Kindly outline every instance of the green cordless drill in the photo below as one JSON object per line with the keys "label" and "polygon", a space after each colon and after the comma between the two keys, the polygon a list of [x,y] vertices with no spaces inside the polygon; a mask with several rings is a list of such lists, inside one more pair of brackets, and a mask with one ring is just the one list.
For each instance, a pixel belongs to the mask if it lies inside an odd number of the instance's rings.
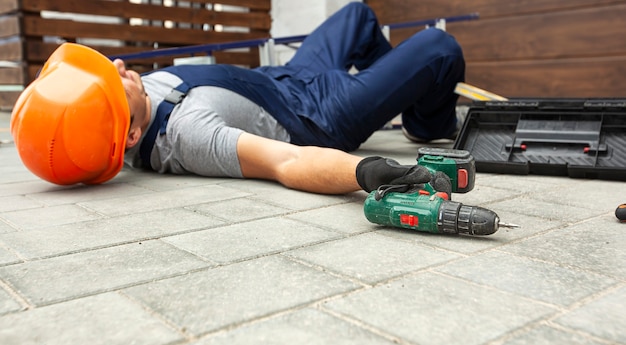
{"label": "green cordless drill", "polygon": [[470,191],[474,188],[475,172],[474,160],[469,152],[462,150],[455,150],[435,148],[419,148],[417,164],[424,167],[434,176],[444,174],[449,180],[447,188],[441,188],[441,183],[428,182],[423,184],[410,186],[384,185],[369,194],[365,202],[364,211],[366,218],[371,222],[378,224],[410,229],[423,232],[477,235],[489,235],[495,233],[499,227],[519,227],[513,224],[502,223],[495,212],[481,207],[469,206],[450,200],[450,194],[445,189],[458,193],[465,193]]}

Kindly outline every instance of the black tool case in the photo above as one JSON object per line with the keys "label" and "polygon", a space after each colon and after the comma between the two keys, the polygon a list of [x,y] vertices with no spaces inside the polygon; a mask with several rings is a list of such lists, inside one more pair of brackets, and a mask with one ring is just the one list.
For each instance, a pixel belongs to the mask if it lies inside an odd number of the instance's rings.
{"label": "black tool case", "polygon": [[484,172],[518,174],[562,175],[579,178],[591,178],[626,181],[626,99],[516,99],[507,101],[495,101],[475,102],[469,108],[467,116],[461,131],[454,144],[454,148],[468,151],[474,156],[477,171]]}

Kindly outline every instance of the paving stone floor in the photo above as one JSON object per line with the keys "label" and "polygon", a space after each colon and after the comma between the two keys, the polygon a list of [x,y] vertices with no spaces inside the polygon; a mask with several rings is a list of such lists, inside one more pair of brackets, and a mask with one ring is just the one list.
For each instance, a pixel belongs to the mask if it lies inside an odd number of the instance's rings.
{"label": "paving stone floor", "polygon": [[[455,200],[492,209],[505,221],[522,225],[521,229],[503,229],[491,236],[479,238],[424,234],[382,227],[369,223],[363,216],[364,191],[343,196],[325,196],[292,191],[271,182],[185,176],[169,176],[126,170],[105,185],[61,187],[39,180],[23,167],[8,132],[8,113],[0,115],[0,344],[393,344],[626,344],[626,227],[613,216],[617,205],[626,202],[626,184],[622,182],[571,179],[564,177],[498,175],[479,173],[473,192],[452,196]],[[363,155],[386,155],[407,164],[415,162],[416,145],[407,142],[397,130],[378,131],[356,154]],[[450,148],[449,141],[435,144]]]}

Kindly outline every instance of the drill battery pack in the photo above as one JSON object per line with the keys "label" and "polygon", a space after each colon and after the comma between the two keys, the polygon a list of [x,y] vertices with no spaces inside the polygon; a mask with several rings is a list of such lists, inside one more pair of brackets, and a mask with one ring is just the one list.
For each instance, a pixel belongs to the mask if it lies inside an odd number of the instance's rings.
{"label": "drill battery pack", "polygon": [[465,122],[454,144],[454,149],[469,151],[475,160],[476,171],[493,173],[555,175],[568,176],[576,178],[589,178],[626,181],[626,99],[513,99],[506,101],[482,101],[473,103],[469,108]]}

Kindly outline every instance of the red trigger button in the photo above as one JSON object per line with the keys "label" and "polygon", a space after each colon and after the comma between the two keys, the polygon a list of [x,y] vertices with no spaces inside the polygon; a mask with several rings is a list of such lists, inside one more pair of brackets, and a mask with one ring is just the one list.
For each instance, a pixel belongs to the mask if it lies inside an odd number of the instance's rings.
{"label": "red trigger button", "polygon": [[458,183],[458,188],[461,189],[467,188],[469,183],[469,175],[467,170],[465,169],[459,169],[457,173]]}

